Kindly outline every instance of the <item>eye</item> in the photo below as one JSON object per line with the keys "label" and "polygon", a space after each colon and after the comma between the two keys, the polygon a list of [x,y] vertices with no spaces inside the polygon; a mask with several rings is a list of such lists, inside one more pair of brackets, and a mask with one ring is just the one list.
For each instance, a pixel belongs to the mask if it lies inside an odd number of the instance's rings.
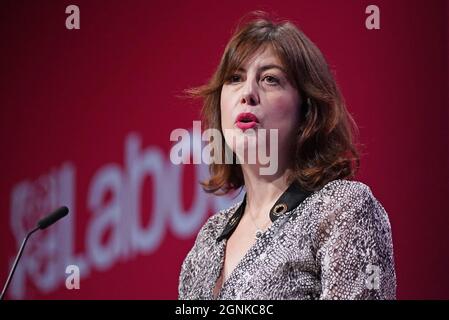
{"label": "eye", "polygon": [[265,76],[262,80],[263,81],[270,85],[278,85],[280,82],[280,80],[276,77],[269,75]]}
{"label": "eye", "polygon": [[227,81],[229,83],[236,83],[241,81],[241,76],[238,74],[234,74],[230,76]]}

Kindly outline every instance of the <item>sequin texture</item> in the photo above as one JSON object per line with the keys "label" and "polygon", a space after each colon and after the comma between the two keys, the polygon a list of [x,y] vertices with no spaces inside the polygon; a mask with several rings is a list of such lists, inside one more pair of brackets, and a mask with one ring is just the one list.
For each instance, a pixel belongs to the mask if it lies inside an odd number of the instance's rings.
{"label": "sequin texture", "polygon": [[217,297],[212,294],[222,269],[227,239],[216,241],[240,203],[236,204],[211,216],[200,229],[193,246],[183,261],[179,278],[178,299],[263,299],[267,300],[282,299],[396,299],[396,276],[394,266],[393,248],[390,223],[386,211],[367,185],[360,182],[339,179],[329,182],[321,189],[312,193],[298,206],[282,214],[255,243],[248,251],[221,287]]}

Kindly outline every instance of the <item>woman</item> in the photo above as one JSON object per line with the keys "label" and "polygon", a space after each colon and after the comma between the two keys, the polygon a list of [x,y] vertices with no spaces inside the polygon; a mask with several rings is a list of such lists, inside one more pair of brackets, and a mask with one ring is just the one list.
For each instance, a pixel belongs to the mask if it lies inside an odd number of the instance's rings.
{"label": "woman", "polygon": [[[222,194],[244,187],[246,191],[243,201],[210,217],[200,230],[194,245],[182,264],[179,282],[179,299],[395,299],[396,286],[391,231],[387,213],[366,184],[352,180],[359,165],[359,157],[353,139],[356,127],[345,106],[337,85],[321,52],[307,37],[290,22],[275,22],[259,17],[240,28],[229,41],[217,71],[207,85],[189,91],[192,95],[204,98],[202,114],[207,128],[215,128],[222,132],[225,145],[233,151],[235,163],[214,162],[210,167],[211,177],[202,183],[205,191]],[[266,164],[258,160],[252,164],[240,150],[251,153],[250,143],[255,141],[257,148],[266,147],[272,152],[277,150],[276,173],[268,175],[261,173]],[[277,139],[274,144],[267,137],[269,130],[277,131]]]}

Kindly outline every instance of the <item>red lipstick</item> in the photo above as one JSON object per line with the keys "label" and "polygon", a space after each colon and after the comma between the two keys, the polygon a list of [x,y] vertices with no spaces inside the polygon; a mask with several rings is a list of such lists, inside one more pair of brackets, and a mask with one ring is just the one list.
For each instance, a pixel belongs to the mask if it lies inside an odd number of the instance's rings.
{"label": "red lipstick", "polygon": [[241,113],[237,116],[236,121],[236,126],[242,130],[253,128],[258,125],[259,121],[257,117],[254,114],[250,113]]}

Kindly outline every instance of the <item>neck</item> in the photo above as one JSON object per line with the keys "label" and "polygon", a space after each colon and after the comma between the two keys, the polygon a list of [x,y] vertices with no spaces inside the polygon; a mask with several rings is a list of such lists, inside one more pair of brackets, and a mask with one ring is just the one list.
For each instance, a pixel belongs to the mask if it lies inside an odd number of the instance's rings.
{"label": "neck", "polygon": [[268,212],[280,196],[289,186],[287,179],[290,170],[286,168],[279,170],[276,175],[268,176],[264,176],[260,175],[258,166],[250,165],[241,165],[245,183],[245,188],[247,192],[246,201],[246,210],[250,210],[255,218],[263,216]]}

